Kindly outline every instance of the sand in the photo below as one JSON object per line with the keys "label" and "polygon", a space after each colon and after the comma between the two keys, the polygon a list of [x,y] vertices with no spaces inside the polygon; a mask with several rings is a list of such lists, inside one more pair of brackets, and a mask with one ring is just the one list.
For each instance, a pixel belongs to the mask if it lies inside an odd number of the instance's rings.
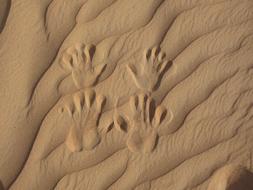
{"label": "sand", "polygon": [[21,190],[172,190],[253,190],[253,185],[253,49],[253,0],[72,0],[11,0],[0,0],[0,189]]}

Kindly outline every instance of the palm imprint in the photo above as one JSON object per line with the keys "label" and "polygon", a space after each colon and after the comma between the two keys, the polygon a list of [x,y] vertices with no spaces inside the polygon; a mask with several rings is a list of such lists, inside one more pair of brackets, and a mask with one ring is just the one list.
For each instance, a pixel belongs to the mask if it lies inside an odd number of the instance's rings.
{"label": "palm imprint", "polygon": [[64,54],[63,54],[61,62],[62,67],[66,70],[71,71],[73,81],[75,85],[78,89],[90,87],[94,85],[106,66],[106,64],[92,65],[92,61],[95,51],[95,46],[91,45],[78,44],[73,47],[68,48]]}
{"label": "palm imprint", "polygon": [[135,65],[131,64],[128,64],[127,67],[131,74],[138,88],[142,89],[145,92],[152,92],[156,87],[165,70],[170,66],[172,62],[164,58],[166,57],[165,53],[161,52],[159,48],[155,47],[146,51],[145,51],[142,64],[140,64],[140,69],[137,69]]}
{"label": "palm imprint", "polygon": [[87,90],[89,91],[75,93],[73,97],[73,101],[66,105],[63,110],[66,111],[71,118],[72,122],[66,140],[66,144],[70,151],[75,152],[81,151],[84,147],[87,151],[93,149],[100,141],[100,136],[98,130],[98,122],[101,114],[102,108],[105,102],[105,97],[99,95],[97,96],[93,90]]}
{"label": "palm imprint", "polygon": [[[115,114],[114,119],[114,123],[116,128],[122,130],[127,133],[127,146],[132,152],[136,152],[149,153],[153,151],[156,145],[158,138],[158,128],[163,120],[166,113],[166,109],[161,106],[153,107],[151,98],[144,94],[141,94],[136,96],[132,96],[130,99],[130,112],[128,118],[128,122],[125,122],[122,116]],[[154,113],[151,112],[154,110]],[[128,125],[127,127],[124,125]]]}

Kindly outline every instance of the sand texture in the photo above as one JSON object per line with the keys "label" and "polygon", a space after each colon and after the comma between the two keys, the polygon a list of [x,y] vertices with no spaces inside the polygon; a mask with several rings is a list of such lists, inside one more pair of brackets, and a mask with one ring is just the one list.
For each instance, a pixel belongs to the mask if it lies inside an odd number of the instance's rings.
{"label": "sand texture", "polygon": [[0,0],[0,190],[197,190],[253,190],[253,0],[39,0]]}

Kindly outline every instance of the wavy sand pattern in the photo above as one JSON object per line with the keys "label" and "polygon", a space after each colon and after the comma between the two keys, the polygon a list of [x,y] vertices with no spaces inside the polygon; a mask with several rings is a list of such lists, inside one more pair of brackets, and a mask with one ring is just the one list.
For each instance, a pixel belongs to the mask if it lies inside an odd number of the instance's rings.
{"label": "wavy sand pattern", "polygon": [[0,0],[0,190],[129,190],[253,190],[253,185],[253,11],[253,0],[63,0]]}

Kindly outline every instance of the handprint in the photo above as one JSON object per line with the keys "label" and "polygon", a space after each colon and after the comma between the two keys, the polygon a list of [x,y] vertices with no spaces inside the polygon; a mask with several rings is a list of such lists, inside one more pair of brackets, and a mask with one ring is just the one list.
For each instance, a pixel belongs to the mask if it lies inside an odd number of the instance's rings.
{"label": "handprint", "polygon": [[105,102],[105,98],[102,96],[97,96],[94,91],[86,91],[84,92],[79,92],[74,94],[73,101],[69,103],[69,104],[65,106],[64,110],[66,110],[71,118],[73,123],[70,127],[69,132],[66,139],[66,144],[70,151],[74,152],[81,151],[83,147],[87,150],[93,149],[100,141],[100,136],[98,130],[98,123],[102,108]]}
{"label": "handprint", "polygon": [[68,48],[62,57],[61,64],[64,69],[71,71],[72,77],[74,83],[78,89],[85,88],[89,87],[95,84],[98,78],[105,68],[107,64],[101,64],[94,66],[92,63],[93,56],[95,52],[95,46],[91,45],[78,44],[78,45]]}
{"label": "handprint", "polygon": [[161,52],[159,48],[154,46],[153,50],[149,49],[144,53],[143,62],[140,66],[140,70],[136,68],[136,66],[132,64],[128,64],[127,67],[131,74],[137,86],[145,92],[152,92],[156,87],[160,79],[168,67],[171,66],[172,62],[165,59],[165,53]]}
{"label": "handprint", "polygon": [[141,94],[137,96],[132,96],[130,99],[130,106],[131,110],[129,116],[127,125],[122,116],[119,116],[116,112],[114,118],[114,123],[117,129],[125,131],[128,135],[127,140],[127,146],[132,152],[136,152],[149,153],[153,151],[155,147],[158,138],[158,134],[157,130],[160,125],[166,114],[166,109],[161,106],[156,107],[154,113],[152,113],[152,102],[151,98],[144,94]]}

